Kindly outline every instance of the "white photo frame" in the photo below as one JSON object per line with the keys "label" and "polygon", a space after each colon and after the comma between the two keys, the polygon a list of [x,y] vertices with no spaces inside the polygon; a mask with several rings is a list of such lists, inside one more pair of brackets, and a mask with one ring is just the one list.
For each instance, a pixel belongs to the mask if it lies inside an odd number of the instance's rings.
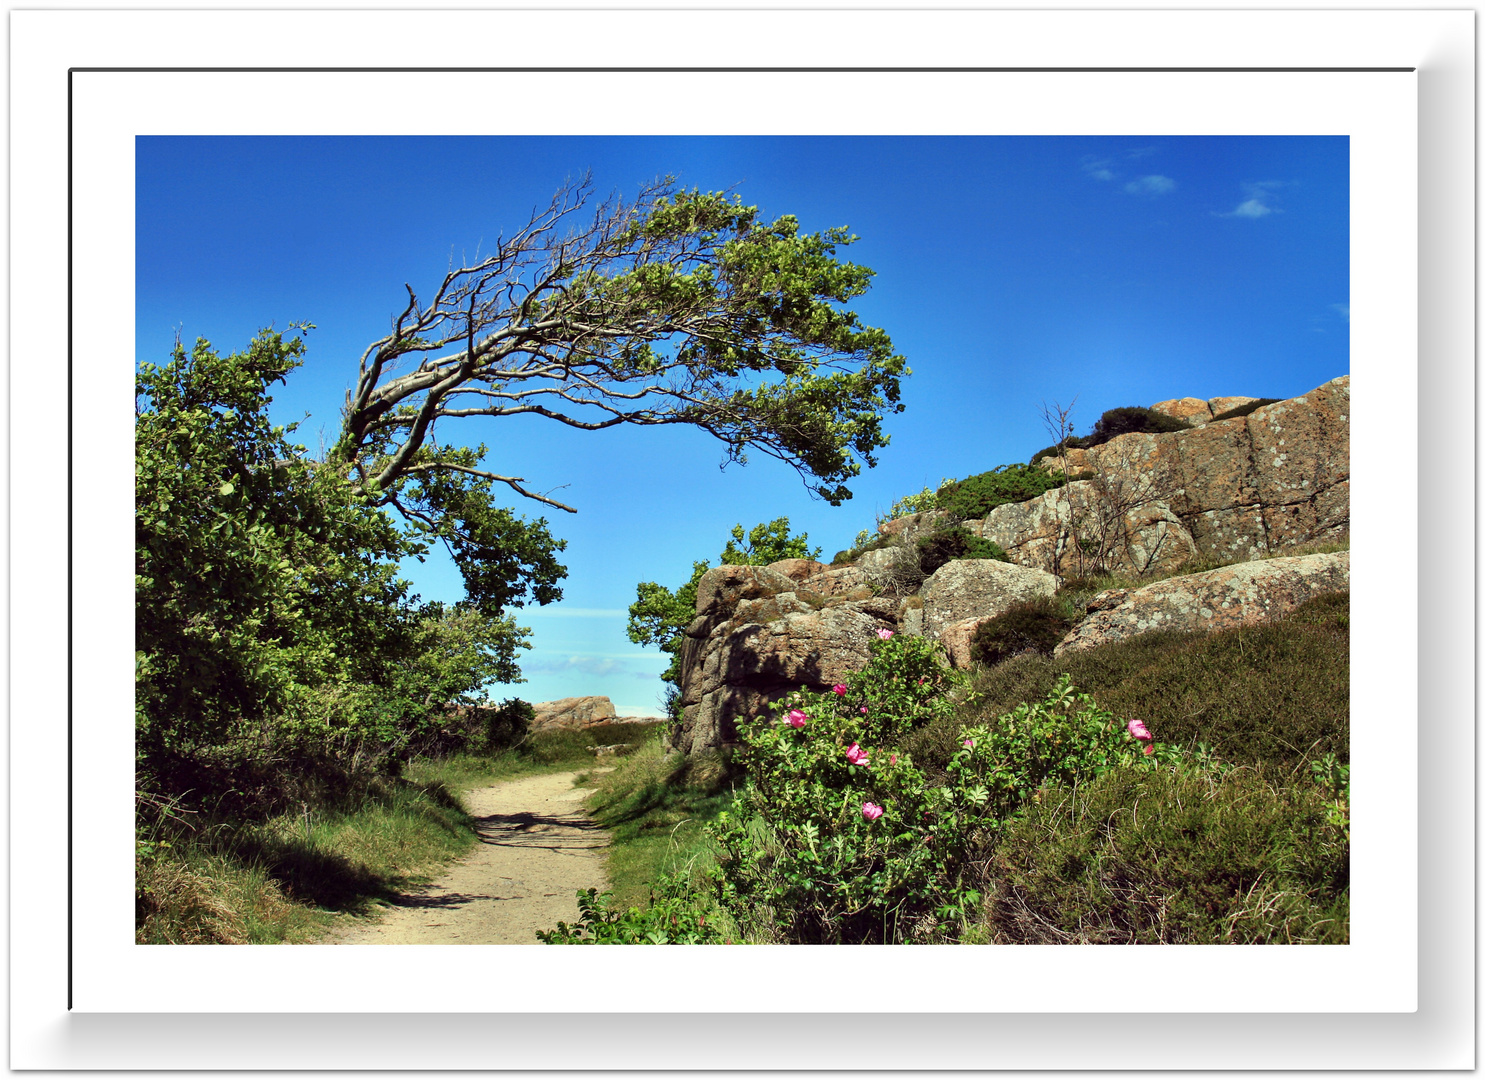
{"label": "white photo frame", "polygon": [[[132,139],[135,134],[405,132],[428,116],[416,103],[480,88],[540,85],[553,109],[508,133],[558,133],[638,122],[594,107],[667,89],[683,102],[702,98],[683,89],[703,81],[712,93],[748,94],[758,116],[789,114],[767,106],[847,78],[863,109],[826,127],[810,116],[768,133],[979,133],[1346,134],[1352,139],[1354,426],[1357,604],[1353,698],[1376,716],[1417,715],[1415,681],[1371,682],[1366,623],[1416,634],[1415,547],[1405,535],[1381,550],[1366,539],[1387,528],[1416,472],[1416,431],[1377,428],[1378,417],[1416,414],[1415,76],[1407,71],[532,72],[79,72],[72,72],[72,236],[89,238],[89,280],[73,279],[73,388],[74,461],[88,461],[89,491],[74,490],[73,597],[73,658],[88,657],[86,680],[73,679],[74,820],[85,822],[95,858],[73,878],[73,1003],[78,1012],[323,1012],[325,983],[337,986],[334,1012],[449,1011],[448,1000],[361,994],[388,971],[426,968],[431,954],[416,946],[349,950],[133,946],[120,886],[133,880],[127,836],[132,803],[132,733],[114,721],[133,690],[122,642],[132,637],[125,556],[127,419],[116,411],[132,372],[111,354],[78,347],[132,321]],[[1353,945],[1334,947],[1131,950],[1002,950],[994,954],[996,977],[981,987],[974,950],[791,950],[762,946],[727,953],[729,996],[684,1004],[683,1012],[768,1012],[778,1008],[777,986],[830,1012],[839,986],[912,985],[915,993],[849,1009],[890,1013],[1125,1012],[1411,1012],[1417,1005],[1416,799],[1414,747],[1361,731],[1356,738]],[[57,65],[108,67],[98,56],[209,55],[212,68],[268,53],[281,65],[304,61],[305,40],[333,41],[337,57],[386,57],[448,41],[405,13],[112,13],[85,27],[64,12],[17,19],[18,38],[50,45],[16,67],[56,73]],[[678,966],[700,962],[692,950],[558,950],[496,946],[509,980],[470,979],[456,989],[466,1012],[572,1012],[572,985],[586,987],[581,1012],[675,1012],[678,1002],[625,988],[665,985]],[[844,33],[844,52],[957,66],[986,35],[1026,31],[1034,58],[1054,33],[1046,13],[870,13],[841,23],[841,13],[761,13],[722,53],[739,56],[767,26],[785,38],[778,66],[799,62],[813,33]],[[1144,62],[1174,41],[1207,40],[1202,66],[1211,66],[1228,13],[1098,13],[1081,22],[1083,55],[1106,25]],[[432,19],[452,35],[523,34],[561,13],[445,12]],[[1371,23],[1349,42],[1370,66],[1408,68],[1414,36]],[[602,56],[602,46],[639,29],[638,13],[608,13],[571,30],[573,55]],[[748,134],[751,115],[729,132],[703,113],[665,115],[664,133]],[[12,731],[16,753],[56,753],[56,731]],[[1226,43],[1230,56],[1263,52],[1248,26]],[[1152,23],[1180,25],[1159,45],[1128,43]],[[693,13],[671,32],[696,34],[728,13]],[[1271,13],[1283,25],[1338,26],[1311,13]],[[1036,107],[995,108],[1012,85]],[[22,831],[13,858],[46,860]],[[28,328],[13,325],[13,351],[35,348]],[[18,125],[17,140],[45,146],[47,134]],[[26,302],[27,284],[13,279],[13,311]],[[36,190],[52,222],[57,192]],[[1386,774],[1390,789],[1367,788],[1363,776]],[[1386,603],[1365,582],[1392,581]]]}

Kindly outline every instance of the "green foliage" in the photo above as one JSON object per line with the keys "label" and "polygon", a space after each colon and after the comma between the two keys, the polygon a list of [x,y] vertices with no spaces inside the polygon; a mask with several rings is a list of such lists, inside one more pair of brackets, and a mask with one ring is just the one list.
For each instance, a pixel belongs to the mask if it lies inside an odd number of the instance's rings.
{"label": "green foliage", "polygon": [[993,470],[950,483],[937,492],[938,508],[947,511],[960,520],[981,519],[997,506],[1032,499],[1065,483],[1065,479],[1029,465],[1012,464],[999,466]]}
{"label": "green foliage", "polygon": [[553,583],[562,570],[549,557],[561,544],[503,511],[478,505],[478,485],[444,485],[436,498],[470,535],[510,549],[505,563],[486,548],[466,547],[462,554],[482,564],[468,576],[475,603],[420,605],[397,574],[398,560],[420,556],[438,531],[423,524],[401,525],[363,496],[342,465],[312,460],[268,419],[269,389],[302,362],[303,341],[265,330],[241,353],[221,356],[202,340],[188,353],[179,344],[166,365],[140,364],[136,379],[136,723],[141,784],[167,792],[194,790],[197,800],[241,790],[233,780],[248,777],[252,791],[269,786],[269,763],[276,763],[283,787],[299,785],[298,774],[332,775],[336,757],[380,759],[393,771],[413,746],[445,735],[449,703],[472,702],[486,683],[520,681],[515,655],[529,635],[501,607],[560,596]]}
{"label": "green foliage", "polygon": [[994,856],[991,925],[997,941],[1009,943],[1154,943],[1185,944],[1344,943],[1349,940],[1349,849],[1345,830],[1330,820],[1323,789],[1309,782],[1275,787],[1248,769],[1212,769],[1189,764],[1172,770],[1110,770],[1081,785],[1048,788],[1006,832]]}
{"label": "green foliage", "polygon": [[[1190,429],[1191,424],[1146,407],[1120,407],[1105,411],[1095,423],[1089,435],[1080,437],[1073,436],[1064,441],[1069,449],[1090,449],[1103,444],[1120,435],[1130,433],[1167,433]],[[1038,450],[1030,459],[1033,466],[1045,458],[1058,455],[1060,443]]]}
{"label": "green foliage", "polygon": [[1012,606],[1001,614],[981,624],[976,631],[971,646],[971,656],[978,663],[990,666],[1021,653],[1033,652],[1048,656],[1074,625],[1052,598],[1038,598]]}
{"label": "green foliage", "polygon": [[535,717],[535,709],[530,703],[518,698],[504,700],[499,707],[485,710],[484,723],[484,740],[486,752],[492,753],[517,746],[528,738],[531,724]]}
{"label": "green foliage", "polygon": [[917,541],[920,568],[925,575],[929,575],[950,561],[958,559],[990,559],[1009,562],[1008,556],[997,543],[974,535],[960,524],[937,530],[932,534]]}
{"label": "green foliage", "polygon": [[1260,398],[1224,411],[1213,416],[1212,422],[1247,416],[1258,409],[1270,404],[1274,404],[1283,399]]}
{"label": "green foliage", "polygon": [[657,885],[660,894],[652,893],[647,906],[618,911],[608,908],[613,895],[606,892],[600,895],[592,888],[576,893],[581,918],[574,926],[561,921],[555,930],[535,932],[537,939],[546,944],[715,944],[723,941],[714,917],[708,924],[706,909],[698,906],[698,898],[687,887],[663,878]]}
{"label": "green foliage", "polygon": [[883,331],[864,325],[848,305],[867,291],[874,272],[836,257],[854,238],[843,227],[805,233],[792,215],[766,221],[734,196],[681,189],[667,178],[643,190],[635,201],[605,200],[587,223],[579,220],[591,190],[587,181],[563,189],[523,227],[508,231],[496,254],[450,271],[430,301],[413,296],[387,335],[367,347],[334,457],[352,465],[369,495],[396,504],[416,478],[463,473],[507,484],[528,496],[519,479],[490,475],[429,436],[442,418],[534,414],[582,426],[691,424],[721,440],[727,460],[743,463],[756,451],[795,466],[811,490],[835,505],[852,496],[847,485],[889,440],[882,428],[883,414],[900,411],[900,379],[910,372]]}
{"label": "green foliage", "polygon": [[932,783],[899,746],[912,731],[953,715],[951,690],[961,678],[944,667],[930,641],[890,635],[872,643],[871,663],[845,686],[826,694],[798,693],[780,704],[777,718],[745,721],[743,761],[749,779],[734,811],[723,815],[716,827],[719,856],[718,887],[723,904],[740,924],[782,941],[846,943],[950,940],[977,911],[981,896],[970,864],[989,849],[999,831],[1041,784],[1143,759],[1118,721],[1063,683],[1046,702],[1022,707],[995,729],[968,729],[941,783]]}
{"label": "green foliage", "polygon": [[[636,587],[637,599],[629,608],[628,636],[631,641],[670,654],[673,660],[660,679],[674,686],[679,684],[679,656],[685,628],[696,616],[697,585],[711,565],[705,561],[696,561],[689,580],[674,591],[655,582],[641,582]],[[789,558],[817,558],[822,549],[808,547],[808,534],[791,535],[788,517],[782,517],[757,525],[745,533],[742,524],[735,525],[719,557],[719,565],[763,565]]]}
{"label": "green foliage", "polygon": [[788,517],[780,517],[771,522],[758,524],[745,535],[741,524],[734,526],[720,557],[721,565],[750,565],[761,566],[787,559],[816,559],[822,551],[819,547],[809,548],[807,534],[790,535]]}

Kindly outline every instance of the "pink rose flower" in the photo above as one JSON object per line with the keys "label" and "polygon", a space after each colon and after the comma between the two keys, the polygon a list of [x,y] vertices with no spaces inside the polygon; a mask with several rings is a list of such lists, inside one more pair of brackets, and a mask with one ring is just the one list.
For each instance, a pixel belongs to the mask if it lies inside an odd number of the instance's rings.
{"label": "pink rose flower", "polygon": [[853,742],[846,752],[846,758],[851,763],[857,765],[865,766],[869,764],[869,759],[867,754],[861,749],[857,743]]}
{"label": "pink rose flower", "polygon": [[967,749],[972,749],[975,744],[974,739],[966,738],[963,743],[963,747]]}
{"label": "pink rose flower", "polygon": [[878,629],[876,632],[880,640],[889,640],[893,635],[893,631],[886,629]]}
{"label": "pink rose flower", "polygon": [[1143,722],[1137,719],[1131,719],[1127,725],[1128,733],[1133,737],[1142,741],[1147,741],[1152,740],[1152,736]]}
{"label": "pink rose flower", "polygon": [[838,696],[843,696],[848,693],[848,689],[846,685],[842,684],[835,684],[832,688],[832,692]]}
{"label": "pink rose flower", "polygon": [[883,813],[883,807],[869,801],[862,804],[862,815],[869,821],[878,819]]}
{"label": "pink rose flower", "polygon": [[1153,744],[1144,746],[1143,753],[1146,756],[1151,756],[1155,754],[1155,750]]}
{"label": "pink rose flower", "polygon": [[796,709],[788,711],[787,718],[789,724],[796,729],[801,728],[805,725],[807,717],[801,710]]}
{"label": "pink rose flower", "polygon": [[898,755],[894,753],[889,755],[889,763],[894,766],[898,760]]}
{"label": "pink rose flower", "polygon": [[864,705],[860,707],[860,714],[864,716],[868,714],[867,706]]}

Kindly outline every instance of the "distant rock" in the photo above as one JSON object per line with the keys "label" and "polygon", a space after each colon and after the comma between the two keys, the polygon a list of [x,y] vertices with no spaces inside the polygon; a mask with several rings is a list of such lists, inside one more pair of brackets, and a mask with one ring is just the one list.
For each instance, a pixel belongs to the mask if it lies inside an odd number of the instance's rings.
{"label": "distant rock", "polygon": [[583,696],[565,698],[533,705],[535,716],[530,725],[532,731],[560,729],[580,729],[614,721],[616,714],[613,704],[607,696]]}
{"label": "distant rock", "polygon": [[1152,631],[1217,631],[1269,622],[1315,596],[1349,589],[1349,551],[1252,561],[1201,573],[1172,578],[1137,589],[1107,591],[1093,597],[1088,606],[1089,615],[1055,648],[1055,654],[1090,649]]}

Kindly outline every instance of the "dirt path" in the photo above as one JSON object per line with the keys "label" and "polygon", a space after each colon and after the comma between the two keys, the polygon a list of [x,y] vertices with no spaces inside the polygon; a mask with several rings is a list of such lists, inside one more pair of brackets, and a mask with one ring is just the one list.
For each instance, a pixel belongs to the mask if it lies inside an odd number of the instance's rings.
{"label": "dirt path", "polygon": [[609,838],[586,814],[581,804],[589,791],[573,787],[574,771],[520,779],[465,793],[463,797],[482,841],[474,852],[450,868],[434,883],[403,896],[377,921],[356,920],[333,929],[322,944],[536,944],[535,930],[554,928],[559,920],[576,922],[576,890],[607,887],[602,858]]}

